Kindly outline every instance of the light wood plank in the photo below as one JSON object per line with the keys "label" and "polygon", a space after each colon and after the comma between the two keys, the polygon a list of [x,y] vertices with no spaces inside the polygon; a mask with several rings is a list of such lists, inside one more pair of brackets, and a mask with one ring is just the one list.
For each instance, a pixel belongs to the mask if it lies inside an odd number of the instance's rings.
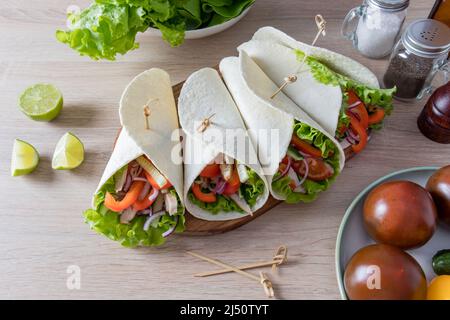
{"label": "light wood plank", "polygon": [[[236,45],[250,38],[259,26],[270,25],[280,28],[301,40],[310,41],[315,28],[311,18],[319,12],[327,19],[329,32],[325,40],[320,40],[320,45],[352,57],[366,65],[381,77],[387,60],[370,60],[359,56],[339,34],[340,24],[347,11],[361,2],[354,0],[337,1],[294,0],[276,1],[258,0],[248,16],[234,27],[214,37],[187,42],[179,48],[171,48],[161,40],[152,38],[145,34],[139,37],[142,48],[114,62],[94,62],[73,52],[55,40],[54,29],[64,27],[65,10],[69,4],[87,5],[90,1],[54,0],[31,1],[21,0],[0,2],[0,89],[2,120],[0,131],[0,185],[1,192],[0,211],[2,230],[0,234],[0,298],[142,298],[173,299],[189,298],[224,299],[265,298],[261,288],[235,274],[196,280],[192,275],[201,270],[209,270],[210,266],[184,254],[185,250],[197,251],[233,264],[241,264],[272,257],[274,249],[281,244],[289,245],[289,263],[281,268],[281,276],[273,281],[281,298],[294,299],[339,299],[334,266],[334,250],[337,230],[344,211],[354,197],[371,181],[394,170],[414,166],[447,164],[450,157],[449,147],[427,141],[418,131],[415,120],[424,102],[409,104],[397,103],[393,116],[389,118],[385,129],[374,136],[367,150],[351,161],[334,186],[315,203],[295,206],[282,205],[251,223],[232,232],[212,237],[195,237],[177,236],[162,248],[133,250],[125,249],[94,233],[83,223],[81,214],[90,204],[90,199],[110,154],[119,123],[117,111],[119,98],[125,86],[137,73],[154,66],[162,67],[170,73],[174,83],[182,81],[192,72],[200,67],[216,65],[224,56],[236,54]],[[35,123],[24,117],[16,107],[17,95],[29,84],[46,81],[56,84],[64,92],[66,108],[58,119],[51,123]],[[85,142],[87,153],[86,162],[74,172],[53,172],[50,167],[50,159],[59,136],[70,130]],[[16,136],[36,145],[44,159],[36,173],[27,177],[12,178],[8,175],[12,142]],[[82,269],[82,289],[70,291],[66,287],[66,268],[74,263]],[[408,21],[426,16],[433,5],[433,0],[411,1]]]}

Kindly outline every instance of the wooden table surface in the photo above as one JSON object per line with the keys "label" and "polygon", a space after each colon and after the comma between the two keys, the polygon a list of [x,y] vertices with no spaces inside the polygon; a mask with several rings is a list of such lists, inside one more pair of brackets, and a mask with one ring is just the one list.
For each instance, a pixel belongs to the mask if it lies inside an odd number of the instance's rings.
{"label": "wooden table surface", "polygon": [[[370,68],[380,77],[386,67],[386,60],[371,60],[360,56],[340,34],[340,26],[347,11],[362,1],[356,0],[334,1],[298,0],[273,1],[258,0],[248,15],[236,26],[214,37],[187,42],[178,48],[172,48],[162,41],[145,34],[139,37],[141,48],[113,62],[95,62],[81,56],[55,40],[55,29],[65,27],[65,10],[71,3],[84,7],[90,1],[58,0],[19,0],[0,2],[0,106],[2,121],[0,128],[0,297],[9,299],[24,298],[78,299],[82,298],[119,299],[254,299],[265,298],[261,286],[239,275],[227,275],[202,279],[192,277],[195,272],[216,268],[186,255],[185,250],[194,250],[230,263],[237,264],[270,259],[277,245],[286,244],[289,248],[289,262],[273,280],[279,299],[339,299],[334,263],[334,254],[337,231],[346,208],[357,194],[374,179],[396,170],[415,166],[444,165],[450,162],[450,147],[430,142],[420,134],[416,125],[416,118],[424,102],[410,104],[396,103],[395,111],[382,131],[374,135],[365,152],[350,161],[336,183],[313,204],[283,205],[243,227],[226,234],[210,237],[174,236],[165,246],[154,249],[127,249],[96,234],[83,223],[82,212],[90,206],[91,197],[111,153],[111,148],[119,126],[118,103],[124,87],[137,74],[152,67],[164,68],[169,72],[174,84],[184,79],[192,72],[202,67],[216,65],[224,56],[236,54],[235,47],[250,38],[259,27],[270,25],[280,28],[300,40],[310,42],[315,33],[314,14],[321,13],[327,20],[327,37],[318,41],[320,45],[352,57]],[[30,121],[17,108],[17,98],[24,88],[36,82],[51,82],[61,89],[65,98],[65,107],[60,117],[49,124]],[[56,172],[51,169],[51,159],[56,142],[67,130],[75,133],[86,145],[86,160],[82,166],[71,172]],[[10,158],[14,137],[31,143],[39,150],[42,160],[36,172],[28,176],[10,178]],[[408,12],[408,20],[426,17],[434,0],[414,0]],[[69,290],[66,285],[67,269],[71,264],[81,268],[81,290]]]}

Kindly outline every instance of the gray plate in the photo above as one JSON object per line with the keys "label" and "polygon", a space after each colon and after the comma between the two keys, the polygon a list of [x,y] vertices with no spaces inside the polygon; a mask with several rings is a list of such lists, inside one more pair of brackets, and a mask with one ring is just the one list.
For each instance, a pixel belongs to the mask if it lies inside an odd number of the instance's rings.
{"label": "gray plate", "polygon": [[[371,244],[375,243],[366,232],[363,223],[363,204],[367,194],[374,188],[380,184],[388,181],[397,180],[406,180],[414,182],[424,187],[428,179],[438,168],[434,167],[418,167],[409,169],[398,171],[381,178],[371,184],[357,196],[348,208],[344,216],[339,229],[336,246],[335,260],[336,264],[336,269],[339,288],[342,299],[348,299],[345,292],[343,279],[345,267],[353,254],[361,248]],[[450,232],[446,229],[439,225],[434,235],[427,244],[419,248],[407,251],[417,260],[422,267],[426,275],[428,282],[436,276],[432,269],[431,261],[432,257],[438,250],[450,248]]]}

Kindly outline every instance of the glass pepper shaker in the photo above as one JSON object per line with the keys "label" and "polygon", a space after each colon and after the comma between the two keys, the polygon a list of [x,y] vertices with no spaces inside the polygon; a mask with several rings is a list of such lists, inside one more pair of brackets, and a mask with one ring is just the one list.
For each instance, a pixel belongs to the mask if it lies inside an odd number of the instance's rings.
{"label": "glass pepper shaker", "polygon": [[403,100],[421,99],[426,94],[430,93],[435,89],[432,85],[433,80],[438,72],[442,72],[445,84],[448,80],[448,62],[447,58],[450,47],[450,29],[444,24],[438,21],[429,19],[422,19],[412,22],[405,31],[392,52],[387,70],[383,78],[384,86],[389,88],[395,86],[397,90],[394,96],[398,99]]}
{"label": "glass pepper shaker", "polygon": [[353,42],[353,46],[363,55],[370,58],[381,58],[390,54],[396,42],[406,16],[409,0],[365,0],[361,6],[352,9],[347,15],[343,23],[341,31],[342,35]]}

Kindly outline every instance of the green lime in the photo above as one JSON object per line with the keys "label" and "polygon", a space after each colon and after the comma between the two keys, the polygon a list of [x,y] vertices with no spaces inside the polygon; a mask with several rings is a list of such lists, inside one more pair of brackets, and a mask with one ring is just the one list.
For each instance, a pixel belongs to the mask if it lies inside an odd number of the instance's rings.
{"label": "green lime", "polygon": [[11,176],[19,176],[28,174],[34,171],[38,165],[39,161],[39,155],[36,149],[30,144],[24,141],[15,138],[12,154],[11,167]]}
{"label": "green lime", "polygon": [[28,88],[20,95],[19,102],[20,108],[23,113],[32,119],[38,121],[51,121],[61,112],[63,105],[63,98],[61,92],[54,86],[50,84],[36,84]]}
{"label": "green lime", "polygon": [[56,146],[52,161],[52,168],[56,170],[70,170],[75,168],[81,165],[84,160],[84,148],[83,144],[76,136],[69,132],[68,132],[59,140]]}

